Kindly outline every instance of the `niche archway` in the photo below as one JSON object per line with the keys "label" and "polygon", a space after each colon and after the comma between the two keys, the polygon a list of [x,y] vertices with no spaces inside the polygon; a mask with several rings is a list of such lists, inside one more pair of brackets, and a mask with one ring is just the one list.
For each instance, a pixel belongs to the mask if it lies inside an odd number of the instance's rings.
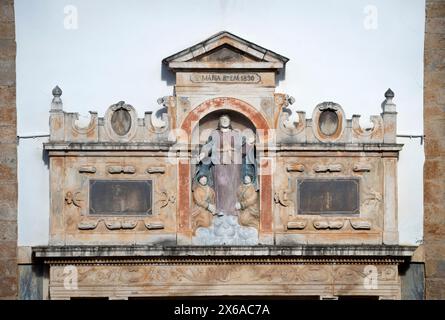
{"label": "niche archway", "polygon": [[[196,107],[184,118],[180,127],[189,137],[189,143],[192,148],[192,137],[196,127],[199,126],[201,120],[205,121],[207,116],[207,120],[211,119],[221,113],[226,113],[234,115],[240,119],[248,119],[248,122],[244,122],[244,125],[249,125],[257,135],[257,143],[264,144],[268,141],[270,127],[267,121],[261,113],[261,112],[251,105],[239,99],[227,97],[209,99]],[[192,181],[191,172],[191,165],[190,158],[178,163],[178,214],[177,218],[178,232],[187,238],[191,238],[190,218],[191,198],[191,185]],[[272,176],[269,174],[263,174],[261,166],[268,167],[272,164],[270,159],[257,159],[261,165],[260,170],[260,242],[262,236],[272,232]],[[260,130],[261,134],[257,134]],[[259,157],[264,157],[260,154]]]}

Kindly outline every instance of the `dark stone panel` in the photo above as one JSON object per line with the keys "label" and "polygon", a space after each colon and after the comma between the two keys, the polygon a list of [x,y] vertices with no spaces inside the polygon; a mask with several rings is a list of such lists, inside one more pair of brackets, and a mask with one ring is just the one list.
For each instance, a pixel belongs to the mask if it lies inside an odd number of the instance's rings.
{"label": "dark stone panel", "polygon": [[298,214],[358,214],[360,206],[359,195],[359,179],[333,179],[301,179],[297,180],[297,208]]}
{"label": "dark stone panel", "polygon": [[152,209],[153,195],[152,180],[132,180],[90,180],[90,189],[89,193],[90,203],[89,213],[93,215],[147,215],[152,213]]}

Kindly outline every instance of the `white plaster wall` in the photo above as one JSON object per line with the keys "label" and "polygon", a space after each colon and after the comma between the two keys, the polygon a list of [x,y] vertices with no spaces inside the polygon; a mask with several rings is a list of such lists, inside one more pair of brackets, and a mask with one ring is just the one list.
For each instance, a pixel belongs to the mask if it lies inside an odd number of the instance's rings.
{"label": "white plaster wall", "polygon": [[[290,58],[286,70],[285,79],[280,83],[277,91],[287,93],[297,98],[293,108],[303,110],[310,116],[315,105],[323,101],[334,101],[342,105],[349,119],[353,114],[362,114],[365,121],[370,114],[379,114],[383,94],[389,86],[393,89],[398,109],[398,132],[402,134],[421,134],[423,130],[423,64],[424,0],[378,0],[310,1],[222,0],[218,1],[198,0],[187,1],[99,0],[42,0],[36,1],[16,0],[17,84],[18,135],[48,133],[48,120],[52,89],[57,83],[63,90],[64,110],[85,113],[96,109],[101,117],[110,105],[122,99],[133,105],[142,117],[143,111],[157,109],[156,98],[172,94],[173,89],[163,76],[160,62],[163,58],[203,40],[222,30],[226,30]],[[48,243],[48,169],[42,157],[42,143],[45,139],[20,140],[19,149],[19,245],[42,245]],[[401,243],[415,243],[422,238],[423,192],[422,187],[423,149],[418,140],[399,139],[407,145],[401,154],[399,165],[399,226]],[[77,12],[77,28],[69,30],[71,14],[73,7]]]}

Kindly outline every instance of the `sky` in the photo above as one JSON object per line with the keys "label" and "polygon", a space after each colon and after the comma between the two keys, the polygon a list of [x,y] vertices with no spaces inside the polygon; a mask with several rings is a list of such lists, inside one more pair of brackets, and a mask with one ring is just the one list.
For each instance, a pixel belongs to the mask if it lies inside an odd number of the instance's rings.
{"label": "sky", "polygon": [[[59,85],[63,91],[64,110],[87,115],[90,110],[97,111],[101,117],[110,105],[122,100],[134,106],[141,117],[145,111],[158,109],[157,98],[173,94],[172,84],[167,81],[168,72],[162,68],[162,59],[203,40],[220,31],[225,30],[289,58],[285,74],[276,91],[286,93],[296,98],[292,110],[304,110],[309,118],[315,106],[322,101],[334,101],[341,105],[350,119],[353,114],[362,114],[361,122],[365,125],[370,114],[380,114],[385,91],[390,87],[395,93],[394,101],[398,109],[398,134],[420,135],[423,131],[423,70],[424,0],[393,0],[389,1],[335,0],[290,1],[240,0],[143,1],[139,0],[15,0],[17,52],[17,106],[19,135],[47,134],[49,130],[48,121],[52,87]],[[34,224],[29,222],[35,210],[28,197],[41,199],[41,212],[48,211],[47,169],[42,160],[42,138],[20,142],[19,151],[19,244],[38,244],[47,241],[47,212]],[[422,238],[422,183],[423,149],[418,140],[399,139],[406,145],[400,156],[399,169],[399,220],[401,232],[401,242],[414,243]],[[39,178],[30,181],[29,174]]]}

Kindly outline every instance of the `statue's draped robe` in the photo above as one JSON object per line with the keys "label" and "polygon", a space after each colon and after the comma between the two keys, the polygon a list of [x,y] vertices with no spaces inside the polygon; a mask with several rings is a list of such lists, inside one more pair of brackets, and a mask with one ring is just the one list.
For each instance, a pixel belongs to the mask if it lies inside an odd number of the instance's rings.
{"label": "statue's draped robe", "polygon": [[198,227],[210,227],[212,219],[212,215],[208,209],[210,204],[213,205],[215,204],[215,195],[213,190],[207,185],[203,186],[199,184],[195,189],[193,193],[193,197],[195,202],[198,206],[195,212],[192,213],[192,228],[194,233]]}
{"label": "statue's draped robe", "polygon": [[258,200],[258,195],[255,187],[253,183],[243,184],[239,187],[238,192],[238,199],[241,206],[241,210],[240,212],[239,219],[240,225],[254,227],[258,228],[259,222],[259,212],[257,198]]}
{"label": "statue's draped robe", "polygon": [[242,135],[237,131],[231,129],[226,131],[220,130],[214,130],[211,134],[207,143],[203,146],[202,150],[206,155],[210,154],[209,158],[203,161],[212,164],[213,185],[216,196],[216,212],[231,215],[236,215],[235,205],[237,201],[237,197],[236,193],[241,182],[241,170],[243,157],[242,146]]}

